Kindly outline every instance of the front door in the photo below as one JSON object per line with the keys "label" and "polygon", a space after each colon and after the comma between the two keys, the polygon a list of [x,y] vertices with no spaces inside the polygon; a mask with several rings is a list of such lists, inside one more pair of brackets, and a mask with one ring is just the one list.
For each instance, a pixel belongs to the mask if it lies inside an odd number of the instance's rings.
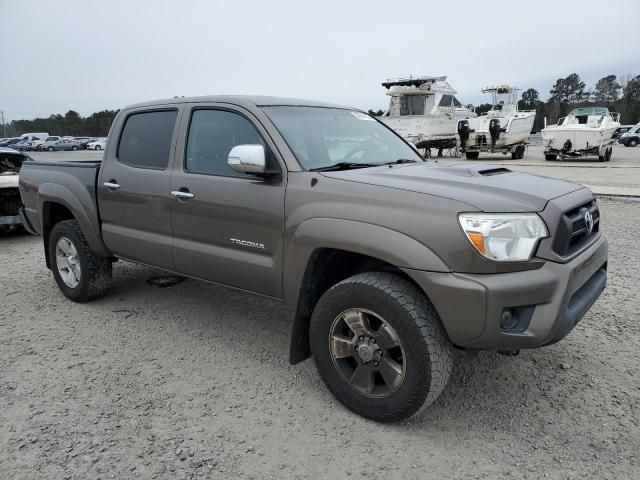
{"label": "front door", "polygon": [[[171,190],[176,196],[171,203],[171,215],[174,238],[173,255],[176,271],[189,275],[278,298],[282,297],[282,285],[284,202],[286,183],[286,171],[274,153],[274,147],[261,125],[246,111],[229,107],[219,108],[204,106],[191,106],[191,111],[185,114],[183,122],[188,129],[178,145],[174,174],[171,179]],[[254,175],[237,173],[227,165],[228,154],[233,147],[241,144],[263,144],[267,153],[267,166],[280,170],[280,178],[265,180]]]}
{"label": "front door", "polygon": [[97,187],[102,225],[103,238],[107,247],[118,257],[171,270],[173,266],[171,254],[172,235],[170,216],[170,206],[174,200],[170,193],[170,183],[179,109],[174,106],[170,108],[131,112],[119,120],[120,125],[115,125],[112,131],[121,133],[119,138],[109,139]]}

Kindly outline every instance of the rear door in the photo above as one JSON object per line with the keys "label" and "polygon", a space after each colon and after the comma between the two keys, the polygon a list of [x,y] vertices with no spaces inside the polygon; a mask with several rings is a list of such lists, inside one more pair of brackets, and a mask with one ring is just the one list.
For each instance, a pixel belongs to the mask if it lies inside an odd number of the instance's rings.
{"label": "rear door", "polygon": [[[188,193],[191,198],[174,198],[171,202],[171,212],[174,240],[173,254],[176,271],[189,275],[278,298],[282,295],[283,238],[286,171],[273,143],[263,127],[250,112],[239,107],[193,104],[184,113],[171,188],[173,192]],[[263,144],[267,155],[267,168],[280,171],[280,177],[266,180],[251,174],[239,174],[226,164],[228,155],[233,146],[242,144]]]}
{"label": "rear door", "polygon": [[170,195],[170,183],[177,132],[177,125],[182,107],[170,106],[131,110],[120,117],[112,129],[115,135],[108,144],[98,183],[98,194],[103,238],[106,245],[116,256],[141,263],[172,270],[173,264],[171,252],[172,242],[170,207],[174,200]]}

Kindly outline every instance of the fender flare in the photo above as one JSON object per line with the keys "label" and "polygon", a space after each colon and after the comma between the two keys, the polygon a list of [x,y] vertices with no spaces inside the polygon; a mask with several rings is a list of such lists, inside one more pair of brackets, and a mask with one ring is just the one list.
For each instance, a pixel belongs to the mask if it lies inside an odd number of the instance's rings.
{"label": "fender flare", "polygon": [[313,306],[306,301],[303,290],[307,284],[311,284],[309,276],[313,276],[313,260],[317,251],[323,249],[333,249],[361,254],[382,261],[399,268],[408,268],[438,272],[449,272],[450,270],[439,256],[425,245],[415,239],[397,231],[376,225],[357,221],[328,218],[313,218],[302,222],[288,238],[283,275],[284,295],[284,302],[295,309],[290,349],[290,362],[294,364],[302,361],[310,356],[309,339],[309,324]]}
{"label": "fender flare", "polygon": [[[92,250],[99,255],[107,257],[111,256],[110,252],[104,244],[100,234],[98,221],[97,214],[92,217],[87,211],[82,202],[73,191],[66,187],[61,185],[50,183],[44,183],[38,187],[37,205],[38,219],[44,234],[45,230],[45,225],[49,224],[49,219],[45,217],[45,209],[44,207],[46,203],[56,203],[62,205],[67,208],[78,222],[81,230]],[[92,204],[96,201],[88,192],[83,200]],[[48,247],[45,244],[45,253]]]}
{"label": "fender flare", "polygon": [[320,248],[331,248],[366,255],[388,263],[396,267],[437,272],[450,272],[449,268],[440,257],[424,244],[413,238],[397,231],[377,225],[358,221],[328,218],[312,218],[301,223],[286,243],[289,247],[285,257],[285,265],[283,279],[285,302],[290,305],[296,305],[308,263],[314,251]]}

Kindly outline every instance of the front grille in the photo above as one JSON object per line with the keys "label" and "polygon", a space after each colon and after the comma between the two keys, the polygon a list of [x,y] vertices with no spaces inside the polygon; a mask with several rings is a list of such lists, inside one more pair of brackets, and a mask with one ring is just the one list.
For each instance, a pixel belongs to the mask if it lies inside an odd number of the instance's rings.
{"label": "front grille", "polygon": [[[563,213],[553,243],[553,249],[556,254],[563,257],[569,256],[577,252],[589,243],[599,233],[600,219],[599,209],[596,201],[593,200]],[[590,211],[593,224],[591,231],[589,230],[585,216]]]}

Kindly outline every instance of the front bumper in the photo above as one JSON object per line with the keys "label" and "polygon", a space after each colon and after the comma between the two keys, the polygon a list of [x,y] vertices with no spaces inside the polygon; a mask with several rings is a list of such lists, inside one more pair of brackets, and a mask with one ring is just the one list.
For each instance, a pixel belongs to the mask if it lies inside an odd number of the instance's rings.
{"label": "front bumper", "polygon": [[[564,264],[546,261],[540,269],[498,274],[471,274],[426,272],[409,269],[405,270],[423,289],[434,305],[452,342],[460,347],[484,349],[511,350],[540,347],[554,343],[565,337],[583,317],[605,288],[607,276],[608,244],[602,234],[591,246],[571,261]],[[521,317],[515,328],[505,328],[500,324],[506,309]]]}

